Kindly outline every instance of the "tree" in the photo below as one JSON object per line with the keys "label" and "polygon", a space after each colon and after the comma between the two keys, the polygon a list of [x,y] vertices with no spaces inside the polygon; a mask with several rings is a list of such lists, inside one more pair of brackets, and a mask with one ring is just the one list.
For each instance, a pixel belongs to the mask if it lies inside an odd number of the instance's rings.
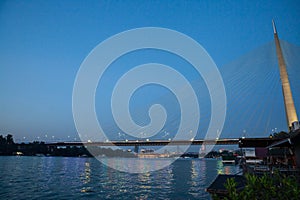
{"label": "tree", "polygon": [[13,137],[11,134],[8,134],[6,137],[6,143],[9,144],[14,144]]}
{"label": "tree", "polygon": [[0,145],[2,145],[6,143],[6,139],[1,135],[0,136]]}

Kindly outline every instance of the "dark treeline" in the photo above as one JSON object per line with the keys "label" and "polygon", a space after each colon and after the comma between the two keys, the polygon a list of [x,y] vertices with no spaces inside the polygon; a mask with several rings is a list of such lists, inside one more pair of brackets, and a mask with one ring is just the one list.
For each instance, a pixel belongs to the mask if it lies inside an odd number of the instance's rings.
{"label": "dark treeline", "polygon": [[[83,146],[71,146],[73,147],[67,146],[65,147],[49,146],[44,142],[36,141],[29,143],[15,143],[12,135],[8,134],[9,135],[5,136],[0,135],[0,156],[10,156],[14,155],[33,156],[56,156],[79,157],[92,157],[91,153]],[[117,157],[135,157],[135,155],[126,151],[103,148],[96,147],[92,149],[94,155],[98,156]]]}
{"label": "dark treeline", "polygon": [[0,135],[0,155],[13,155],[13,151],[14,152],[16,148],[15,144],[13,140],[13,136],[10,134],[8,134],[8,135],[4,137],[5,136]]}
{"label": "dark treeline", "polygon": [[1,134],[0,137],[0,145],[5,145],[14,144],[13,137],[11,134],[9,134],[5,137],[4,138]]}

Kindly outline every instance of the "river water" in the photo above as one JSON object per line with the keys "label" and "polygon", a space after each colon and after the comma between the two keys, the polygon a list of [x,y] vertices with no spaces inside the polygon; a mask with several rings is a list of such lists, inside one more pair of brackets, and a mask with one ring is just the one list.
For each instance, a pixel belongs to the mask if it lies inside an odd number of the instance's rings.
{"label": "river water", "polygon": [[[205,192],[205,188],[213,181],[218,174],[234,174],[240,171],[239,166],[229,165],[223,166],[221,160],[211,159],[178,159],[169,166],[157,171],[139,174],[121,172],[108,167],[94,158],[51,157],[10,157],[0,156],[0,199],[210,199],[209,193]],[[136,162],[138,158],[116,158],[115,162],[125,159],[131,159],[130,162]],[[161,162],[157,158],[154,163]]]}

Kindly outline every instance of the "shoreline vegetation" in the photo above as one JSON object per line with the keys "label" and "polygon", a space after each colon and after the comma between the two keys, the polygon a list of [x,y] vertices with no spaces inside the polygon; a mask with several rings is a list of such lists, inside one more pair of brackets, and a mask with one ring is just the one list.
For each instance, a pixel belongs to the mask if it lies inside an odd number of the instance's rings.
{"label": "shoreline vegetation", "polygon": [[227,194],[223,196],[219,196],[215,194],[211,195],[213,200],[222,200],[220,199],[229,200],[238,200],[242,199],[247,200],[257,200],[261,199],[268,200],[284,200],[288,199],[291,200],[295,200],[299,199],[300,193],[300,187],[299,180],[294,176],[287,176],[284,174],[282,174],[278,171],[276,171],[272,174],[266,174],[260,175],[246,173],[244,177],[245,177],[243,181],[245,186],[243,188],[239,187],[239,183],[233,178],[228,178],[224,186],[227,191]]}
{"label": "shoreline vegetation", "polygon": [[[51,156],[74,157],[93,157],[89,151],[83,146],[66,147],[56,148],[51,148],[44,142],[39,141],[35,141],[28,143],[15,143],[11,134],[9,134],[5,136],[0,135],[0,156]],[[93,149],[93,154],[98,156],[117,157],[137,157],[133,153],[125,151],[118,149],[114,150],[110,148],[100,148],[96,147],[98,148]]]}

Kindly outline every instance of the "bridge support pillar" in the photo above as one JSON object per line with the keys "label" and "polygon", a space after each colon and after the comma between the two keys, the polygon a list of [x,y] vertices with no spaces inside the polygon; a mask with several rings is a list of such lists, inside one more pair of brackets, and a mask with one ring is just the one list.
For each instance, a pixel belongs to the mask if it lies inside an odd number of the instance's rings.
{"label": "bridge support pillar", "polygon": [[137,146],[134,146],[134,152],[137,153],[139,152],[139,146],[135,145]]}

